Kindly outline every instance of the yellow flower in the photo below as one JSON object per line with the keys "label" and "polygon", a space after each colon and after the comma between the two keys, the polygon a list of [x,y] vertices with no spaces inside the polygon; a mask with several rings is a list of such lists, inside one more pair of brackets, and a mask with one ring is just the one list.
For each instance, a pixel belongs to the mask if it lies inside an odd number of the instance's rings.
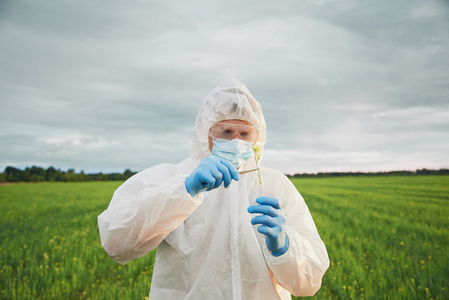
{"label": "yellow flower", "polygon": [[255,160],[258,173],[259,181],[260,184],[262,188],[262,193],[263,197],[265,195],[263,187],[262,179],[259,168],[259,162],[261,157],[260,148],[258,145],[254,144],[253,147],[253,148],[255,155]]}

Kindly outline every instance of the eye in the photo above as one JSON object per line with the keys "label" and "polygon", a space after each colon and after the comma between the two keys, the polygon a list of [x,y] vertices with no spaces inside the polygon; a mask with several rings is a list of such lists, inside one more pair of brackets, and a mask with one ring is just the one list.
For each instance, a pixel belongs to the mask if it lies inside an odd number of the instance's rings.
{"label": "eye", "polygon": [[223,130],[221,134],[223,137],[228,138],[232,138],[234,135],[234,131],[230,129],[225,129],[227,130]]}

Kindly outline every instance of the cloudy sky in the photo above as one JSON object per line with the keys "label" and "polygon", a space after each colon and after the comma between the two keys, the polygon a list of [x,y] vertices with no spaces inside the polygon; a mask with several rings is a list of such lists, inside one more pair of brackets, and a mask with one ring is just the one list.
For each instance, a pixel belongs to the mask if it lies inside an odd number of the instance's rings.
{"label": "cloudy sky", "polygon": [[331,171],[382,171],[424,168],[449,168],[449,2],[433,0],[362,1],[340,0],[281,1],[100,1],[0,0],[0,171],[7,166],[23,167],[34,165],[89,172],[122,172],[127,168],[137,171],[162,162],[178,163],[188,155],[196,114],[203,99],[214,87],[228,79],[235,78],[244,82],[262,106],[268,126],[268,140],[262,164],[289,173]]}

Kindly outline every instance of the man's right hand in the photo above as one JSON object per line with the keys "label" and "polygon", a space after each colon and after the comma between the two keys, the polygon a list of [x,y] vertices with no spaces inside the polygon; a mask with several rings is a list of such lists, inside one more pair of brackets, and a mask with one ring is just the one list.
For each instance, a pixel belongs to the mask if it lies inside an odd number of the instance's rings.
{"label": "man's right hand", "polygon": [[185,181],[185,185],[187,190],[192,197],[203,191],[209,191],[219,187],[223,183],[226,189],[228,187],[233,179],[237,181],[239,180],[239,171],[228,161],[213,155],[204,158],[199,165]]}

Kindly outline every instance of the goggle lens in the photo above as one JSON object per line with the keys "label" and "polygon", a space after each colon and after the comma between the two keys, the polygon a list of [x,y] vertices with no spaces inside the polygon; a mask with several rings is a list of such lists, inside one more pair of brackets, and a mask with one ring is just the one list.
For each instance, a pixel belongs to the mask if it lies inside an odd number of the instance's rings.
{"label": "goggle lens", "polygon": [[217,122],[210,128],[209,135],[213,138],[217,138],[230,140],[235,139],[239,139],[253,143],[257,142],[258,137],[258,133],[256,129],[251,125],[246,125],[237,123],[225,122]]}

